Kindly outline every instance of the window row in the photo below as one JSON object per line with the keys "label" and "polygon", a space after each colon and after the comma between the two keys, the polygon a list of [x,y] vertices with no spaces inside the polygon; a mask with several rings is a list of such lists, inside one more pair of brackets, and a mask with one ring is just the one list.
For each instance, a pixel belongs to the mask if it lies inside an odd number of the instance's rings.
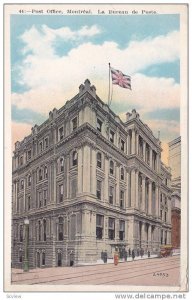
{"label": "window row", "polygon": [[[109,129],[108,138],[110,142],[114,144],[115,142],[115,131],[111,129]],[[98,131],[102,133],[102,129],[103,123],[99,118],[97,118],[97,122],[96,127]],[[119,147],[121,150],[121,151],[125,152],[125,139],[124,141],[121,137],[118,142],[119,142]]]}
{"label": "window row", "polygon": [[19,191],[24,189],[24,183],[26,182],[27,183],[27,187],[31,187],[31,176],[30,173],[27,177],[26,181],[23,179],[19,180],[21,181],[17,183],[17,192],[19,192]]}
{"label": "window row", "polygon": [[[57,172],[59,173],[64,172],[64,158],[62,155],[61,157],[57,159]],[[72,153],[71,162],[71,166],[77,166],[78,162],[78,155],[77,151],[73,151]]]}
{"label": "window row", "polygon": [[[113,186],[109,186],[109,203],[113,205],[114,203],[115,205],[115,187]],[[97,198],[101,200],[102,198],[102,182],[101,180],[97,180],[97,185],[96,189],[97,187],[96,194]],[[120,190],[119,197],[119,202],[120,208],[125,208],[125,192],[124,190]]]}
{"label": "window row", "polygon": [[[64,125],[58,128],[58,141],[59,141],[63,140],[65,135],[64,130]],[[71,124],[71,130],[72,132],[77,129],[78,125],[78,118],[76,117],[72,119]]]}
{"label": "window row", "polygon": [[[97,154],[97,167],[101,169],[102,169],[104,164],[102,159],[102,155],[99,151]],[[110,159],[109,166],[109,174],[111,175],[115,175],[115,164],[112,159],[111,161]],[[120,170],[120,178],[121,180],[125,180],[125,171],[123,167],[121,167]]]}
{"label": "window row", "polygon": [[[97,214],[99,215],[96,215],[96,238],[98,239],[102,239],[104,235],[104,217],[105,216]],[[116,235],[115,228],[115,218],[108,218],[108,237],[110,240],[114,240],[115,238],[115,233]],[[119,229],[117,238],[122,241],[123,240],[125,239],[125,221],[123,220],[119,220]]]}

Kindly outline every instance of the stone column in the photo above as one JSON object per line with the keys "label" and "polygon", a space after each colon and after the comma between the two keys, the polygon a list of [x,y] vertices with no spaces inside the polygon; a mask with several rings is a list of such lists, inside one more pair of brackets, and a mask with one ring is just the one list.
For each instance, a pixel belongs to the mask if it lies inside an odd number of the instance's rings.
{"label": "stone column", "polygon": [[[108,203],[109,201],[109,157],[106,155],[105,154],[104,161],[104,170],[105,174],[104,181],[104,202]],[[102,196],[101,197],[102,199]]]}
{"label": "stone column", "polygon": [[156,217],[159,217],[159,187],[160,186],[156,185],[155,198],[155,207],[156,215],[155,213]]}
{"label": "stone column", "polygon": [[96,195],[96,150],[92,148],[91,151],[91,193],[94,195]]}
{"label": "stone column", "polygon": [[92,227],[91,234],[94,240],[96,237],[96,213],[94,212],[92,212],[92,222],[91,229]]}
{"label": "stone column", "polygon": [[18,199],[17,201],[18,196],[17,193],[18,193],[17,186],[17,182],[19,181],[15,181],[15,212],[17,212],[17,203]]}
{"label": "stone column", "polygon": [[130,154],[135,154],[136,152],[136,134],[135,129],[132,129],[132,148],[131,146],[132,150],[132,153]]}
{"label": "stone column", "polygon": [[54,216],[51,220],[52,237],[53,244],[52,245],[52,254],[53,252],[52,261],[52,266],[55,267],[56,265],[56,256],[55,245],[57,237],[56,234],[57,234],[56,229],[56,219]]}
{"label": "stone column", "polygon": [[119,204],[120,192],[120,188],[119,184],[120,176],[119,177],[120,173],[120,165],[118,164],[116,164],[116,188],[115,195],[116,193],[115,200],[115,205],[119,207],[120,203]]}
{"label": "stone column", "polygon": [[57,200],[55,199],[57,199],[56,196],[57,198],[56,183],[56,161],[54,161],[53,164],[53,200],[55,204]]}
{"label": "stone column", "polygon": [[143,139],[143,160],[146,161],[146,143]]}
{"label": "stone column", "polygon": [[141,235],[142,247],[145,248],[146,246],[146,238],[147,240],[146,236],[146,232],[145,227],[146,225],[143,221],[142,224],[141,231]]}
{"label": "stone column", "polygon": [[136,195],[135,191],[136,185],[136,180],[135,169],[132,169],[131,172],[131,207],[135,207],[135,199]]}
{"label": "stone column", "polygon": [[117,242],[119,239],[119,219],[115,219],[115,241]]}
{"label": "stone column", "polygon": [[127,173],[127,182],[126,187],[125,202],[125,208],[127,208],[131,205],[129,205],[130,201],[130,174],[128,170],[127,169],[126,175]]}
{"label": "stone column", "polygon": [[132,144],[131,146],[132,140],[130,134],[131,130],[128,130],[128,134],[127,139],[128,143],[127,147],[128,155],[132,154]]}
{"label": "stone column", "polygon": [[171,198],[167,198],[168,203],[168,207],[167,220],[168,223],[171,224]]}
{"label": "stone column", "polygon": [[91,178],[90,169],[90,147],[87,145],[85,145],[83,151],[83,192],[91,193],[90,192],[90,176]]}
{"label": "stone column", "polygon": [[138,155],[139,153],[139,133],[137,129],[136,132],[136,145],[135,154]]}
{"label": "stone column", "polygon": [[135,225],[134,220],[132,217],[129,221],[128,237],[128,243],[130,248],[133,249],[134,246],[135,248]]}
{"label": "stone column", "polygon": [[150,216],[152,213],[152,182],[153,181],[149,180],[149,189],[148,204],[148,212]]}
{"label": "stone column", "polygon": [[152,148],[150,146],[149,150],[150,148],[150,166],[152,169]]}
{"label": "stone column", "polygon": [[82,193],[83,181],[82,183],[83,179],[83,166],[82,153],[82,149],[81,147],[78,151],[78,194],[81,194]]}
{"label": "stone column", "polygon": [[144,174],[142,174],[142,205],[141,210],[144,211],[145,211],[145,200],[146,202],[145,195],[146,197],[145,184],[146,178]]}
{"label": "stone column", "polygon": [[135,175],[135,208],[138,209],[139,209],[139,187],[138,183],[139,179],[139,172],[140,171],[136,170]]}
{"label": "stone column", "polygon": [[151,249],[152,241],[152,231],[151,224],[149,224],[148,231],[148,248]]}
{"label": "stone column", "polygon": [[26,205],[27,207],[26,202],[26,179],[24,176],[23,180],[24,186],[23,202],[23,207],[24,205],[23,209],[24,213],[27,209]]}
{"label": "stone column", "polygon": [[67,190],[65,194],[66,194],[67,199],[69,198],[70,194],[69,195],[70,189],[70,185],[69,176],[70,164],[70,160],[71,158],[69,154],[66,156],[66,175],[67,173],[66,180],[66,188]]}

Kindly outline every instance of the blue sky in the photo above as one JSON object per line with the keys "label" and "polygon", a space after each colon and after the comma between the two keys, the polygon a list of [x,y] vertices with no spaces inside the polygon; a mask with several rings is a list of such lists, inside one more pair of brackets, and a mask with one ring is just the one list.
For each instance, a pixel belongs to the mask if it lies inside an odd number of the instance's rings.
{"label": "blue sky", "polygon": [[132,77],[132,91],[122,89],[117,86],[113,86],[113,95],[112,108],[123,120],[126,112],[136,108],[142,120],[150,126],[156,136],[159,129],[161,133],[162,142],[168,142],[179,135],[180,95],[180,80],[179,15],[173,15],[129,16],[49,16],[11,15],[11,53],[12,119],[14,128],[13,132],[17,132],[20,127],[20,136],[13,134],[14,141],[26,134],[35,123],[39,124],[47,118],[49,111],[55,107],[59,108],[68,100],[78,93],[78,87],[87,78],[96,86],[98,96],[107,103],[108,85],[108,61],[112,67],[119,69],[124,73]]}

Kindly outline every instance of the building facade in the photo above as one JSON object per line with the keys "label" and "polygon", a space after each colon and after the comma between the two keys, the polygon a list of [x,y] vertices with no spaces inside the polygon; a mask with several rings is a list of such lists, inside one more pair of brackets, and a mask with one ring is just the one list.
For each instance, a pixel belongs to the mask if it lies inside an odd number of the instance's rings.
{"label": "building facade", "polygon": [[169,165],[171,169],[172,178],[171,181],[172,194],[171,197],[172,215],[171,213],[172,233],[172,244],[174,248],[180,248],[181,228],[181,137],[178,137],[169,143]]}
{"label": "building facade", "polygon": [[13,160],[13,186],[12,245],[12,267],[22,267],[23,263],[24,243],[24,220],[27,216],[29,223],[29,268],[73,265],[88,262],[94,262],[101,258],[101,251],[107,251],[108,257],[112,257],[116,247],[127,249],[137,249],[142,248],[146,251],[157,252],[161,244],[171,243],[171,176],[170,171],[161,161],[161,147],[160,142],[153,134],[149,127],[141,121],[139,114],[134,110],[126,115],[126,122],[122,122],[118,116],[96,95],[96,88],[87,80],[79,88],[79,93],[58,110],[54,109],[49,113],[49,117],[42,125],[33,127],[30,135],[20,142],[16,142]]}

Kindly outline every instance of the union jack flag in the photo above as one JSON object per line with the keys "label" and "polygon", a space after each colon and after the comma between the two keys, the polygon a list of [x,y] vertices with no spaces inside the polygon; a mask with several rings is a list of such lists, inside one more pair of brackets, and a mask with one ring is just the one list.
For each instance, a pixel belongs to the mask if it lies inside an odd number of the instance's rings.
{"label": "union jack flag", "polygon": [[112,83],[115,84],[116,84],[123,88],[131,89],[131,77],[122,73],[121,71],[111,68],[109,69],[111,69]]}

